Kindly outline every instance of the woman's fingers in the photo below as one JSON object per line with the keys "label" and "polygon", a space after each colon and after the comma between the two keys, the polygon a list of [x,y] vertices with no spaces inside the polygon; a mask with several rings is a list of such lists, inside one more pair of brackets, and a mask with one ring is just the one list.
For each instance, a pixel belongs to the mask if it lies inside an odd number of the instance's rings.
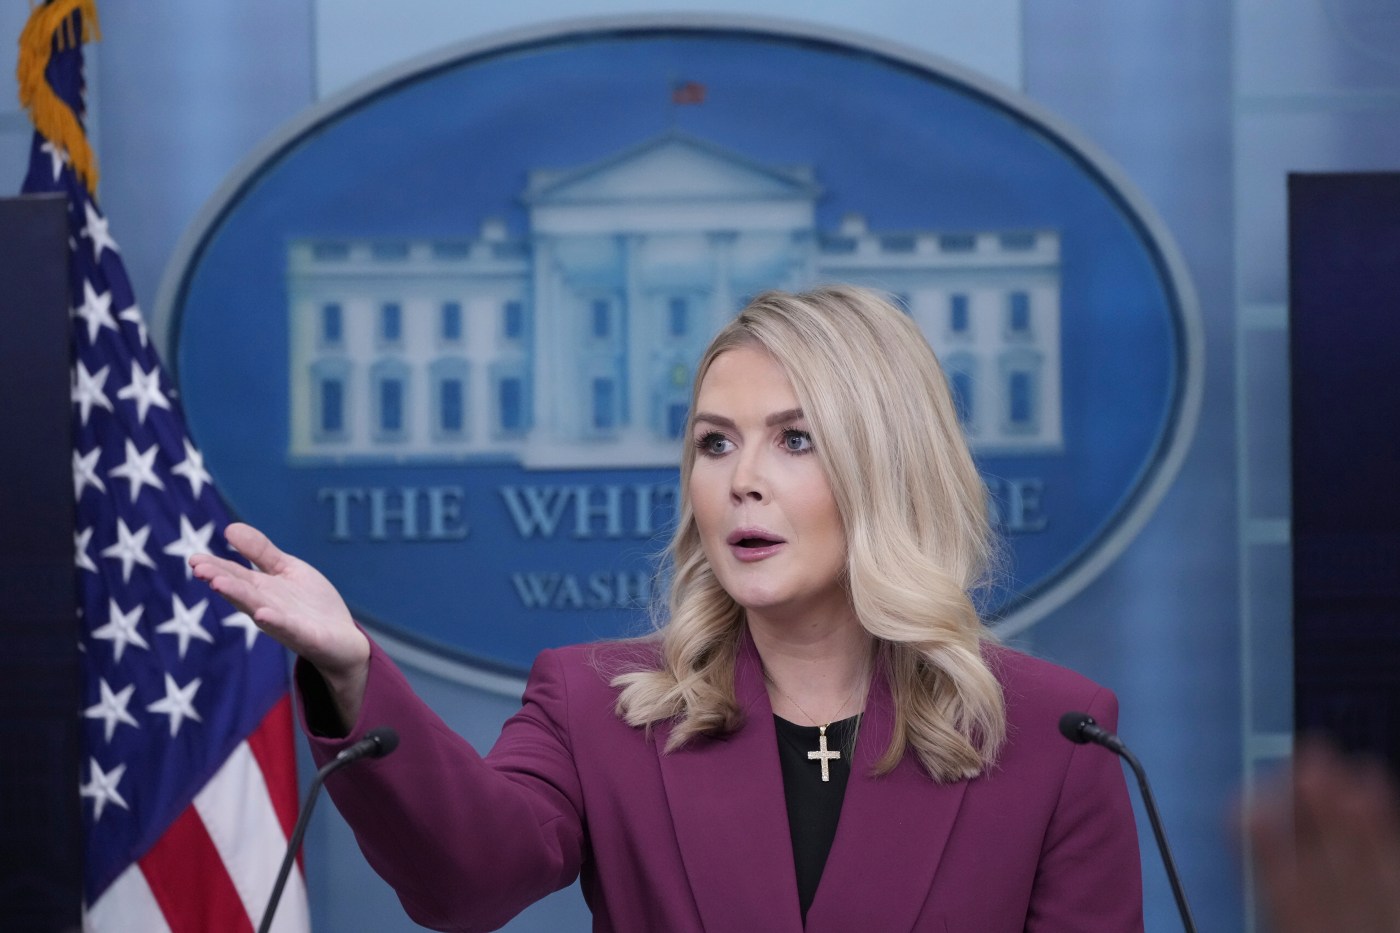
{"label": "woman's fingers", "polygon": [[207,582],[211,589],[254,620],[263,631],[322,670],[328,676],[361,671],[369,655],[368,641],[356,626],[343,599],[333,585],[312,566],[278,549],[262,532],[244,523],[230,524],[224,534],[231,547],[254,564],[254,568],[207,554],[192,557],[190,563],[195,576]]}
{"label": "woman's fingers", "polygon": [[207,583],[213,591],[227,600],[237,608],[256,619],[256,612],[260,607],[258,579],[263,576],[258,570],[252,569],[237,561],[226,559],[207,553],[192,555],[188,561],[194,577]]}
{"label": "woman's fingers", "polygon": [[256,593],[252,580],[255,572],[235,562],[205,554],[192,556],[189,563],[194,577],[207,583],[214,592],[226,599],[241,611],[253,616],[251,601]]}
{"label": "woman's fingers", "polygon": [[275,575],[287,571],[292,559],[276,547],[267,536],[257,529],[244,523],[231,523],[225,530],[225,538],[228,543],[262,572]]}
{"label": "woman's fingers", "polygon": [[213,590],[259,621],[255,611],[271,608],[279,595],[268,585],[277,577],[290,577],[299,562],[276,547],[265,534],[247,524],[233,523],[226,528],[225,537],[230,546],[255,566],[250,568],[239,562],[207,554],[195,555],[189,560],[194,576],[207,582]]}
{"label": "woman's fingers", "polygon": [[205,553],[193,555],[188,561],[195,576],[207,582],[219,575],[242,579],[250,578],[256,571],[251,570],[239,562],[230,560]]}

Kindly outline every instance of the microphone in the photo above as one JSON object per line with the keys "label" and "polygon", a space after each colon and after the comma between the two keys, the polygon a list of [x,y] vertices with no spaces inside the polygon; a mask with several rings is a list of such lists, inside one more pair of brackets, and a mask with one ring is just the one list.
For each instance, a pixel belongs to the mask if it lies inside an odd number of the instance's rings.
{"label": "microphone", "polygon": [[268,933],[273,917],[323,783],[328,776],[340,769],[364,758],[382,758],[395,750],[399,742],[399,736],[392,727],[382,726],[367,731],[365,737],[340,752],[319,770],[312,780],[305,804],[300,813],[282,862],[278,876],[258,929],[258,933]]}
{"label": "microphone", "polygon": [[1059,720],[1059,730],[1064,737],[1077,744],[1092,742],[1103,746],[1120,755],[1127,755],[1127,749],[1118,737],[1099,726],[1093,718],[1082,712],[1067,712]]}
{"label": "microphone", "polygon": [[337,754],[334,761],[339,763],[333,770],[363,758],[378,758],[385,757],[397,748],[399,737],[396,731],[390,727],[378,727],[368,731],[364,738]]}
{"label": "microphone", "polygon": [[1059,719],[1059,730],[1065,738],[1077,744],[1095,743],[1108,749],[1123,758],[1131,767],[1137,779],[1143,800],[1170,883],[1184,928],[1189,933],[1197,933],[1177,869],[1170,851],[1145,771],[1123,742],[1114,734],[1098,725],[1092,717],[1082,712],[1067,712]]}

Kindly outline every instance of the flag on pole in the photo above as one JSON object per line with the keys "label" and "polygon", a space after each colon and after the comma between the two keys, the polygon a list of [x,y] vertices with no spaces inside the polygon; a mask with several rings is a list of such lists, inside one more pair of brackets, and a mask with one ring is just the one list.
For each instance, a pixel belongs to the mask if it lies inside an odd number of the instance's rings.
{"label": "flag on pole", "polygon": [[[20,40],[20,96],[36,127],[23,193],[62,193],[68,200],[72,316],[73,481],[77,514],[75,550],[81,611],[84,747],[81,775],[74,775],[85,811],[84,927],[90,931],[251,931],[263,915],[297,812],[297,790],[285,653],[241,614],[191,577],[189,555],[224,550],[221,533],[230,518],[187,431],[176,393],[150,341],[107,219],[95,201],[97,166],[83,128],[83,42],[97,35],[95,0],[54,0],[34,9]],[[298,870],[287,885],[274,930],[299,931],[309,928],[304,882]]]}

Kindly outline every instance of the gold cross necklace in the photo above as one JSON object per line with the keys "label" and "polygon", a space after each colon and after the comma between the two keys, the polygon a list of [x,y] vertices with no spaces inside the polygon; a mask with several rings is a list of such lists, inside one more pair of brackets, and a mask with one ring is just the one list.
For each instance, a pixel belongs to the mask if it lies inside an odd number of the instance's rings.
{"label": "gold cross necklace", "polygon": [[848,705],[865,678],[859,678],[849,695],[838,708],[834,719],[824,724],[820,724],[773,680],[766,670],[765,679],[786,699],[814,725],[819,729],[819,749],[807,752],[807,759],[820,762],[822,782],[830,782],[830,763],[842,757],[841,751],[828,748],[827,728],[834,722],[839,720],[840,714]]}

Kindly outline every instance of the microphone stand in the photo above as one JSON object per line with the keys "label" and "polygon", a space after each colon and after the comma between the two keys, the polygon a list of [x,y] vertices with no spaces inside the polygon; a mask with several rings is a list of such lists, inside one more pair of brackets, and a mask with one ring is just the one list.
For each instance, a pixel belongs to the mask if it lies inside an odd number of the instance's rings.
{"label": "microphone stand", "polygon": [[1116,736],[1096,724],[1092,717],[1084,713],[1070,712],[1060,718],[1060,731],[1067,739],[1078,744],[1092,742],[1109,749],[1126,761],[1134,772],[1162,860],[1167,873],[1184,929],[1188,933],[1197,933],[1177,868],[1170,850],[1145,770],[1123,742]]}
{"label": "microphone stand", "polygon": [[1180,914],[1184,929],[1189,933],[1196,933],[1196,929],[1179,875],[1166,839],[1165,833],[1145,771],[1132,753],[1120,741],[1119,748],[1112,749],[1129,764],[1136,776],[1143,800]]}
{"label": "microphone stand", "polygon": [[336,757],[318,770],[311,783],[306,802],[299,815],[292,834],[273,889],[258,929],[258,933],[268,933],[274,914],[308,825],[310,817],[325,779],[334,772],[363,758],[380,758],[392,752],[398,743],[398,735],[391,727],[379,727],[368,732],[365,738],[339,753]]}

